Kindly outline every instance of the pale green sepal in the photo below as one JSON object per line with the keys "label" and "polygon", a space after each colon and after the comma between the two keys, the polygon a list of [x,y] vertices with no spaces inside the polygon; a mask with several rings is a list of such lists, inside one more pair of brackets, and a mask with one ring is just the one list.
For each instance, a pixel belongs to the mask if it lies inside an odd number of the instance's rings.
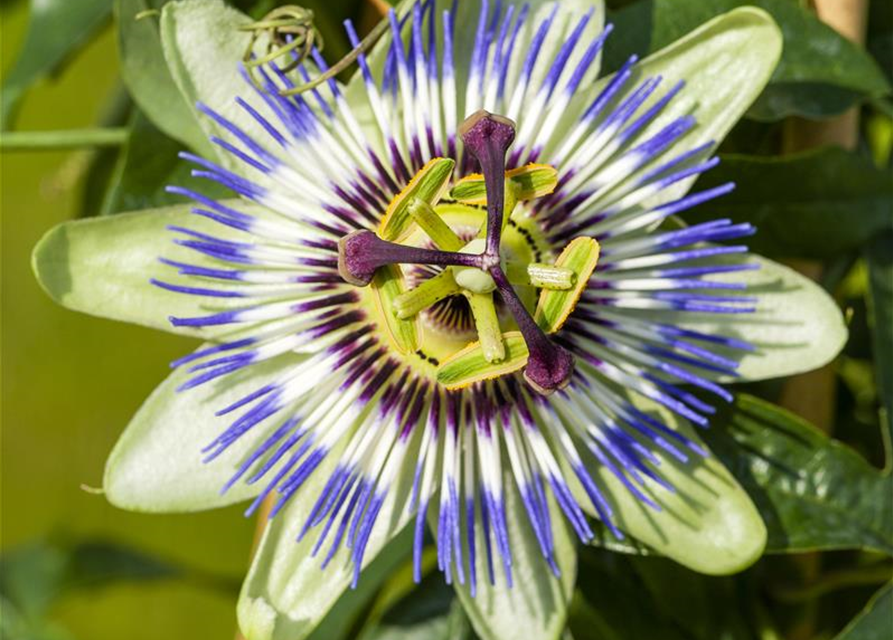
{"label": "pale green sepal", "polygon": [[[239,29],[252,21],[249,17],[220,0],[190,0],[166,3],[163,8],[159,24],[163,52],[172,78],[206,134],[232,137],[209,117],[198,111],[196,103],[204,103],[235,124],[256,140],[268,140],[270,135],[250,114],[237,104],[236,98],[241,97],[272,123],[277,118],[240,73],[241,63],[251,35]],[[234,170],[260,184],[268,184],[269,178],[216,145],[208,145],[216,151],[217,159],[223,166]],[[258,43],[258,52],[264,44]]]}
{"label": "pale green sepal", "polygon": [[[725,382],[742,382],[787,376],[821,367],[835,358],[846,342],[848,333],[841,310],[832,298],[816,283],[790,268],[762,257],[751,255],[749,261],[760,265],[758,270],[716,275],[710,279],[718,281],[743,282],[747,285],[746,295],[757,297],[756,312],[745,314],[702,314],[678,312],[649,312],[649,319],[712,335],[731,337],[751,343],[757,350],[750,352],[714,349],[724,355],[740,359],[737,377],[711,375]],[[740,263],[740,258],[724,258],[721,262],[732,264]],[[702,370],[699,374],[711,377],[710,371]]]}
{"label": "pale green sepal", "polygon": [[130,422],[116,444],[106,463],[103,485],[106,497],[113,505],[130,510],[146,512],[188,512],[221,507],[258,495],[263,483],[251,485],[239,482],[222,495],[221,490],[243,461],[270,432],[260,425],[245,434],[215,460],[205,463],[203,449],[217,438],[234,420],[233,416],[215,416],[215,412],[254,392],[284,372],[302,365],[303,357],[296,354],[284,354],[272,360],[195,388],[180,392],[176,389],[192,376],[184,366],[176,370],[150,395]]}
{"label": "pale green sepal", "polygon": [[[118,215],[66,222],[51,229],[37,244],[32,254],[32,267],[41,286],[53,300],[70,309],[101,317],[124,321],[181,334],[209,338],[233,331],[231,325],[203,328],[173,327],[168,317],[195,317],[234,307],[251,304],[237,298],[210,299],[205,297],[168,291],[150,283],[151,278],[183,284],[174,268],[159,263],[161,257],[196,265],[220,267],[220,263],[191,250],[174,244],[175,235],[167,226],[184,226],[196,231],[222,237],[245,239],[250,236],[232,231],[220,224],[190,213],[191,206],[185,204]],[[257,207],[240,202],[234,205],[247,213],[257,212]]]}
{"label": "pale green sepal", "polygon": [[403,239],[412,229],[414,224],[413,207],[418,206],[415,201],[420,200],[429,204],[433,207],[440,199],[448,187],[455,163],[452,159],[442,158],[434,158],[427,163],[412,179],[409,183],[389,205],[380,223],[378,234],[382,239],[398,242]]}
{"label": "pale green sepal", "polygon": [[524,338],[520,332],[514,331],[503,334],[504,359],[495,363],[489,362],[480,341],[473,342],[441,363],[437,371],[437,381],[448,389],[453,390],[465,388],[474,383],[499,377],[521,369],[526,365],[529,354]]}
{"label": "pale green sepal", "polygon": [[[673,144],[672,152],[674,157],[709,142],[718,144],[740,119],[766,86],[780,58],[783,41],[781,30],[768,13],[755,7],[741,7],[713,19],[689,34],[650,56],[635,67],[636,73],[628,86],[633,87],[646,77],[662,76],[661,88],[640,109],[641,113],[680,81],[686,83],[679,95],[669,102],[655,118],[637,134],[635,140],[647,140],[679,117],[690,115],[697,121],[695,128]],[[698,176],[694,175],[663,190],[648,200],[643,206],[654,206],[675,200],[687,192]],[[595,89],[602,89],[611,78],[603,78],[597,84]]]}
{"label": "pale green sepal", "polygon": [[400,268],[395,265],[386,265],[377,269],[372,280],[372,286],[367,289],[378,312],[378,317],[385,318],[386,332],[393,346],[399,353],[408,354],[415,353],[418,348],[418,328],[414,317],[402,318],[396,313],[396,301],[405,294],[404,281]]}
{"label": "pale green sepal", "polygon": [[534,317],[538,325],[547,333],[555,333],[561,328],[574,309],[584,290],[588,287],[590,278],[596,266],[599,255],[599,244],[595,239],[587,237],[577,237],[568,244],[556,260],[555,266],[571,270],[573,274],[573,286],[566,289],[545,289],[541,291]]}
{"label": "pale green sepal", "polygon": [[[314,504],[341,457],[342,443],[332,450],[292,498],[286,508],[272,520],[266,530],[242,588],[237,609],[239,625],[247,640],[302,640],[310,635],[342,595],[348,588],[353,578],[354,566],[350,560],[351,550],[342,545],[325,569],[320,568],[335,534],[333,530],[315,558],[311,555],[322,527],[311,529],[300,541],[296,541]],[[393,544],[387,545],[415,516],[406,507],[410,499],[413,474],[399,474],[385,500],[365,550],[363,564],[370,571],[364,570],[359,579],[358,590],[375,589],[404,558],[411,548],[411,529],[406,530]],[[380,553],[382,562],[373,562]]]}
{"label": "pale green sepal", "polygon": [[[683,463],[637,436],[662,462],[655,470],[675,489],[675,494],[646,479],[645,493],[662,507],[660,512],[645,504],[629,492],[617,477],[591,456],[584,457],[584,463],[605,494],[614,511],[615,523],[621,530],[660,554],[668,557],[693,570],[710,575],[723,575],[738,572],[750,566],[761,556],[766,544],[767,530],[755,505],[730,472],[712,455],[704,457],[689,452],[689,462]],[[706,451],[710,451],[689,422],[650,400],[629,392],[628,399],[638,408],[699,445]],[[564,473],[581,507],[595,518],[596,512],[571,471]],[[573,402],[571,397],[565,417],[573,415]]]}
{"label": "pale green sepal", "polygon": [[[513,186],[518,201],[527,200],[544,196],[553,192],[558,182],[557,171],[554,167],[542,164],[531,164],[507,171],[506,176],[507,182]],[[487,201],[485,182],[482,174],[473,174],[460,179],[450,191],[450,198],[465,204],[478,205],[485,205]]]}
{"label": "pale green sepal", "polygon": [[[545,560],[531,527],[513,478],[507,474],[504,478],[506,518],[513,562],[512,567],[513,585],[508,588],[499,558],[493,557],[496,586],[490,584],[484,557],[480,555],[486,547],[481,526],[476,526],[477,570],[476,596],[471,596],[469,585],[454,584],[455,590],[476,632],[482,640],[502,640],[510,638],[528,638],[540,640],[554,640],[560,637],[565,628],[568,609],[576,581],[577,557],[575,542],[562,514],[555,504],[552,495],[548,495],[549,512],[547,516],[551,523],[554,542],[554,560],[561,574],[556,577]],[[463,557],[468,558],[467,546]]]}

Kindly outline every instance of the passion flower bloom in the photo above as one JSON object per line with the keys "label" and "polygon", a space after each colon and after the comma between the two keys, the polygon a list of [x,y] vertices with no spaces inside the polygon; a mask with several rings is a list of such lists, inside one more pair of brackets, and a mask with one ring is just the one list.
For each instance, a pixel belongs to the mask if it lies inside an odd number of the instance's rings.
{"label": "passion flower bloom", "polygon": [[346,87],[332,79],[301,95],[292,90],[328,68],[318,51],[291,71],[274,61],[237,73],[239,15],[211,1],[168,5],[161,24],[172,75],[209,132],[217,155],[182,154],[200,176],[232,190],[233,200],[217,200],[198,190],[172,186],[193,205],[64,226],[48,235],[36,252],[37,272],[50,293],[73,308],[141,322],[203,336],[211,341],[173,364],[177,371],[144,406],[110,458],[104,487],[114,504],[145,510],[190,510],[250,499],[249,515],[270,503],[270,526],[239,604],[243,629],[253,639],[287,628],[291,638],[305,635],[394,535],[406,529],[417,580],[422,574],[426,529],[434,535],[437,565],[457,588],[479,632],[489,638],[516,627],[535,638],[560,628],[576,566],[571,531],[580,542],[618,544],[627,535],[702,572],[725,573],[749,565],[764,549],[766,531],[752,503],[690,426],[707,427],[718,403],[732,400],[722,381],[783,375],[820,364],[836,353],[844,336],[833,303],[806,281],[776,264],[750,256],[743,242],[755,229],[726,219],[686,227],[676,216],[731,191],[733,184],[687,193],[697,175],[716,166],[715,145],[762,90],[780,53],[780,38],[771,18],[752,8],[729,13],[642,63],[632,56],[616,73],[597,80],[600,55],[610,33],[601,5],[459,2],[450,7],[430,0],[403,5],[388,15],[389,31]]}

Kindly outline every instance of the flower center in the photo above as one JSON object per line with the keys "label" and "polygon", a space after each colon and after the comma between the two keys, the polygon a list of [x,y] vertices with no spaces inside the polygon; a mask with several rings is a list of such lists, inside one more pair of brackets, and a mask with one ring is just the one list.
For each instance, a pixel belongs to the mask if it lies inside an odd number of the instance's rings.
{"label": "flower center", "polygon": [[[574,357],[545,334],[556,332],[575,306],[597,261],[598,244],[591,238],[575,238],[552,266],[535,261],[538,251],[530,231],[513,219],[518,202],[551,193],[557,182],[555,169],[542,164],[505,172],[505,157],[515,135],[514,122],[481,110],[468,118],[459,129],[467,151],[477,159],[484,176],[472,175],[457,182],[449,192],[455,203],[440,203],[450,183],[455,162],[442,157],[430,161],[388,207],[377,233],[363,230],[346,235],[339,243],[339,271],[346,282],[369,288],[370,298],[393,345],[403,354],[422,354],[437,380],[449,388],[458,388],[523,369],[525,379],[535,389],[545,395],[567,385],[574,370]],[[478,340],[466,346],[454,344],[456,335],[446,336],[435,326],[419,326],[420,313],[452,296],[464,296],[471,311]],[[407,287],[407,271],[399,265],[425,265],[433,275],[411,288]],[[471,241],[464,241],[455,230],[462,227],[478,228]],[[496,310],[494,295],[499,297],[509,317],[502,320]],[[486,204],[485,211],[473,206]]]}

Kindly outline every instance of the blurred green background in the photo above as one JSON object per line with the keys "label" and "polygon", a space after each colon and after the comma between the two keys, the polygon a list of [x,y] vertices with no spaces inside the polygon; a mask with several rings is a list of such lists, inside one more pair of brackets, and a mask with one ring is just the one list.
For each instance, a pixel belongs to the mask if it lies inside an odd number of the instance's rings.
{"label": "blurred green background", "polygon": [[[186,579],[129,580],[105,587],[102,567],[95,567],[94,588],[71,590],[48,610],[48,618],[77,638],[94,640],[228,638],[234,634],[236,592],[247,565],[254,524],[242,517],[240,507],[195,515],[164,516],[129,513],[112,508],[103,497],[83,491],[80,485],[101,486],[104,460],[124,426],[146,396],[167,374],[169,361],[192,348],[191,342],[156,331],[76,314],[56,305],[41,291],[30,271],[30,252],[40,237],[55,224],[79,215],[91,151],[3,154],[2,159],[2,428],[2,551],[17,554],[6,558],[2,581],[15,578],[9,564],[29,550],[40,550],[40,559],[28,562],[30,574],[20,579],[35,590],[64,573],[71,577],[73,561],[63,551],[86,540],[129,545],[189,571]],[[89,127],[100,119],[109,93],[120,83],[114,32],[110,23],[53,81],[36,86],[23,101],[16,127],[25,130]],[[2,3],[2,68],[5,75],[22,43],[28,18],[27,2]],[[16,615],[7,605],[1,615]]]}

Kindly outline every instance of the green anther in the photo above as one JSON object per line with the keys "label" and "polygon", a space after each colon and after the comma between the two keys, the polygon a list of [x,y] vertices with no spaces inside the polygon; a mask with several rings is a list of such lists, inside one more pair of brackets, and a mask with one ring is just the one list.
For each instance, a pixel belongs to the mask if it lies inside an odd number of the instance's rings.
{"label": "green anther", "polygon": [[565,290],[571,288],[575,280],[575,275],[572,269],[541,263],[526,263],[511,261],[507,261],[505,272],[511,284],[518,286],[526,286],[552,290]]}
{"label": "green anther", "polygon": [[394,299],[392,307],[396,317],[403,320],[411,318],[420,312],[449,296],[460,293],[461,289],[454,279],[452,269],[447,269],[438,275],[423,282],[413,289],[399,295]]}
{"label": "green anther", "polygon": [[[518,189],[517,196],[518,200],[528,200],[544,196],[554,191],[558,181],[556,169],[548,165],[532,164],[506,172],[506,179],[512,183]],[[467,204],[486,205],[486,189],[483,176],[479,174],[472,174],[458,181],[450,192],[450,197],[454,200]]]}
{"label": "green anther", "polygon": [[531,285],[540,288],[555,290],[564,290],[569,289],[573,286],[575,278],[575,274],[572,269],[540,263],[532,263],[527,266],[526,272]]}
{"label": "green anther", "polygon": [[492,293],[470,293],[466,294],[469,303],[484,356],[488,363],[499,363],[505,359],[505,348]]}
{"label": "green anther", "polygon": [[418,198],[413,198],[408,207],[409,212],[413,219],[432,241],[437,248],[446,251],[459,251],[464,243],[456,234],[443,220],[429,203]]}

